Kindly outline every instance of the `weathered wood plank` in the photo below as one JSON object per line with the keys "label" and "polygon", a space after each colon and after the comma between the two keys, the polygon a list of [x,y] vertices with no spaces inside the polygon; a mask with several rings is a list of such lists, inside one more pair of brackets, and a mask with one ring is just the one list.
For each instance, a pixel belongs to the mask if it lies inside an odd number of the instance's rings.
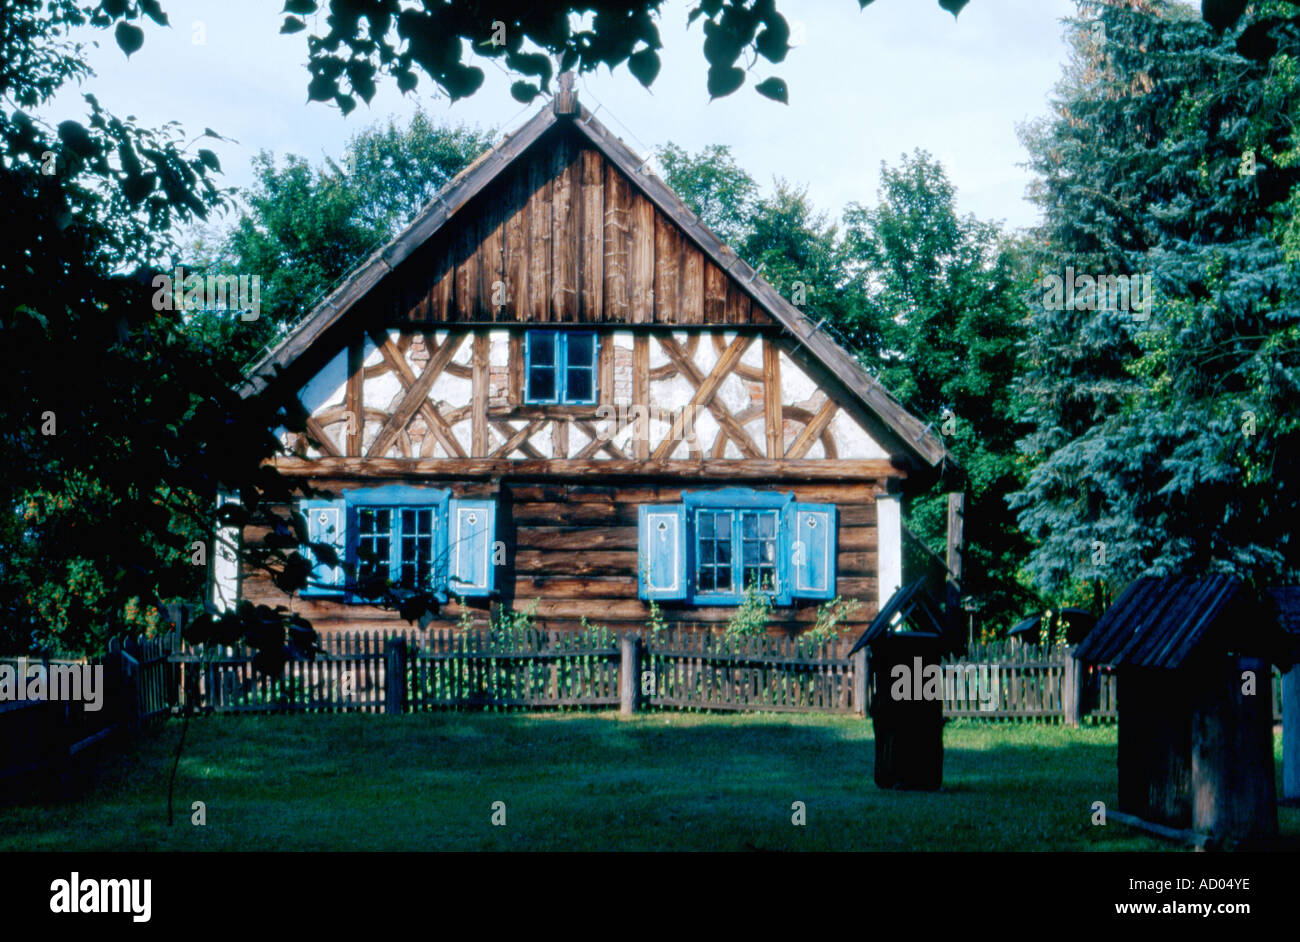
{"label": "weathered wood plank", "polygon": [[654,295],[653,318],[656,323],[675,324],[680,323],[681,293],[681,238],[678,230],[663,214],[654,214],[654,249],[655,255],[653,291]]}
{"label": "weathered wood plank", "polygon": [[580,283],[579,262],[581,251],[579,214],[581,206],[581,170],[580,155],[566,139],[558,139],[552,157],[552,320],[567,322],[577,321],[580,312],[579,297]]}
{"label": "weathered wood plank", "polygon": [[588,322],[599,322],[606,319],[604,308],[604,242],[605,236],[604,159],[595,148],[586,147],[581,150],[580,167],[581,190],[580,233],[580,276],[581,286],[579,319]]}
{"label": "weathered wood plank", "polygon": [[530,265],[529,253],[531,225],[530,206],[526,168],[515,168],[507,188],[508,202],[506,209],[507,214],[504,230],[503,265],[506,288],[505,307],[497,316],[497,320],[522,321],[527,319]]}
{"label": "weathered wood plank", "polygon": [[632,249],[632,206],[626,178],[612,164],[604,163],[604,283],[603,290],[605,319],[618,322],[630,321],[629,269]]}
{"label": "weathered wood plank", "polygon": [[478,218],[479,245],[478,250],[478,282],[474,312],[474,320],[502,320],[505,290],[504,243],[504,203],[502,186],[498,183],[484,192]]}
{"label": "weathered wood plank", "polygon": [[530,193],[528,204],[529,227],[528,270],[528,297],[520,319],[541,322],[550,320],[551,302],[552,229],[553,225],[551,165],[544,155],[535,155],[529,162],[527,169],[528,186]]}
{"label": "weathered wood plank", "polygon": [[698,248],[687,239],[682,238],[679,243],[681,255],[681,279],[680,322],[687,324],[701,324],[704,320],[705,285],[704,280],[704,257]]}
{"label": "weathered wood plank", "polygon": [[631,322],[639,324],[653,322],[655,302],[654,287],[656,268],[655,210],[651,202],[638,192],[633,191],[631,199],[631,234],[629,272],[629,295]]}

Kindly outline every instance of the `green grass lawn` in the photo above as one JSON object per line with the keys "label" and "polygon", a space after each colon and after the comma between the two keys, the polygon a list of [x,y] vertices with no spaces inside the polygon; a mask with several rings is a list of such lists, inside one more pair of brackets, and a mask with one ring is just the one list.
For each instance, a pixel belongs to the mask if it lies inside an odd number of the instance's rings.
{"label": "green grass lawn", "polygon": [[[650,714],[625,719],[611,713],[563,714],[422,714],[394,718],[374,715],[208,716],[191,722],[177,784],[177,824],[166,827],[167,777],[180,728],[178,720],[143,740],[136,752],[111,758],[99,769],[94,788],[76,800],[0,808],[0,850],[901,850],[1145,850],[1170,847],[1117,825],[1093,827],[1089,820],[1093,800],[1113,801],[1116,787],[1114,727],[1068,728],[959,722],[945,728],[945,788],[936,793],[881,791],[874,782],[871,722],[852,716]],[[1300,810],[1282,809],[1283,833],[1300,834]],[[190,824],[193,801],[206,802],[207,826]],[[806,804],[807,826],[791,825],[794,801]],[[491,825],[492,804],[505,802],[506,826]]]}

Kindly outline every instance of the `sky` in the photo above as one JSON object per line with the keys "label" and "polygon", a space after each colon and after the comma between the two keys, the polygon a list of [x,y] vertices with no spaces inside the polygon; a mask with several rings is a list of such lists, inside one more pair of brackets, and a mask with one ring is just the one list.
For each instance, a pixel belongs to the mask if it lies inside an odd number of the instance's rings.
{"label": "sky", "polygon": [[[760,62],[741,91],[709,102],[699,21],[687,28],[687,0],[668,0],[660,16],[662,70],[649,91],[622,68],[578,78],[579,99],[616,134],[642,155],[670,141],[692,152],[712,144],[729,144],[738,163],[767,189],[777,177],[807,187],[815,206],[836,217],[847,203],[875,204],[881,163],[896,164],[902,154],[921,148],[939,159],[956,187],[959,210],[1015,228],[1033,225],[1038,214],[1024,196],[1030,179],[1016,126],[1044,114],[1065,58],[1062,19],[1075,13],[1074,0],[973,0],[956,20],[933,0],[877,0],[860,12],[856,0],[778,0],[798,45],[781,65]],[[86,61],[97,73],[82,89],[65,90],[42,114],[48,121],[85,116],[80,92],[91,91],[110,112],[133,115],[147,127],[177,119],[191,137],[208,126],[238,143],[204,143],[220,155],[226,185],[247,186],[251,181],[250,159],[260,150],[297,153],[315,162],[340,155],[350,135],[393,114],[404,120],[420,105],[434,117],[507,131],[521,124],[539,105],[523,107],[508,95],[509,78],[491,61],[477,60],[488,76],[480,92],[455,104],[433,96],[429,79],[405,97],[386,79],[369,107],[363,103],[347,118],[333,105],[306,102],[306,33],[280,35],[280,0],[162,0],[171,28],[145,23],[145,46],[128,60],[107,31],[86,29]],[[769,101],[752,90],[767,75],[780,75],[790,86],[789,106]]]}

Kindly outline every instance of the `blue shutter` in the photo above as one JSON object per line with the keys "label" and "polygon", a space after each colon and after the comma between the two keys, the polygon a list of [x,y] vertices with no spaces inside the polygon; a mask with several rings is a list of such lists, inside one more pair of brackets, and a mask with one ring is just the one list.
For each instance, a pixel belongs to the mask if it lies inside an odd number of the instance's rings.
{"label": "blue shutter", "polygon": [[[309,542],[330,544],[336,551],[340,564],[345,560],[347,508],[345,500],[301,500],[299,509],[305,517]],[[301,596],[341,596],[346,584],[345,572],[342,565],[332,566],[316,563],[311,572],[308,584],[301,591]],[[314,554],[307,548],[303,553],[314,562]]]}
{"label": "blue shutter", "polygon": [[795,503],[790,505],[786,513],[785,542],[788,547],[788,568],[791,594],[796,598],[829,599],[835,597],[836,567],[836,506],[829,504],[815,504]]}
{"label": "blue shutter", "polygon": [[684,504],[669,505],[644,505],[639,508],[638,571],[639,596],[644,599],[663,600],[684,600],[687,596],[687,566],[686,509]]}
{"label": "blue shutter", "polygon": [[450,547],[450,560],[447,590],[452,595],[467,596],[488,596],[494,589],[493,544],[495,535],[495,503],[487,500],[466,500],[452,499],[450,503],[448,532]]}

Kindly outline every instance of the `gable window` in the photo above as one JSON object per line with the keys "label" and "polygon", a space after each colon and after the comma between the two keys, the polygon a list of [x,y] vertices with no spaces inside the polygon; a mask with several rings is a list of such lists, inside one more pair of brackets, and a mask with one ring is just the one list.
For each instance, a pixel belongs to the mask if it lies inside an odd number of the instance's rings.
{"label": "gable window", "polygon": [[642,506],[639,517],[639,595],[645,599],[689,601],[704,605],[737,605],[751,588],[770,594],[777,604],[788,604],[795,598],[832,598],[835,590],[836,509],[833,505],[796,503],[793,494],[730,488],[709,492],[685,492],[683,504]]}
{"label": "gable window", "polygon": [[345,490],[339,500],[302,500],[300,510],[306,519],[309,543],[329,545],[342,565],[332,566],[315,559],[315,551],[309,551],[315,564],[302,595],[335,597],[347,602],[367,602],[378,587],[414,591],[430,591],[444,599],[449,595],[489,595],[493,589],[492,552],[495,522],[494,501],[454,499],[447,490],[397,485]]}
{"label": "gable window", "polygon": [[597,400],[597,368],[598,338],[592,331],[531,330],[525,334],[525,404],[594,404]]}

